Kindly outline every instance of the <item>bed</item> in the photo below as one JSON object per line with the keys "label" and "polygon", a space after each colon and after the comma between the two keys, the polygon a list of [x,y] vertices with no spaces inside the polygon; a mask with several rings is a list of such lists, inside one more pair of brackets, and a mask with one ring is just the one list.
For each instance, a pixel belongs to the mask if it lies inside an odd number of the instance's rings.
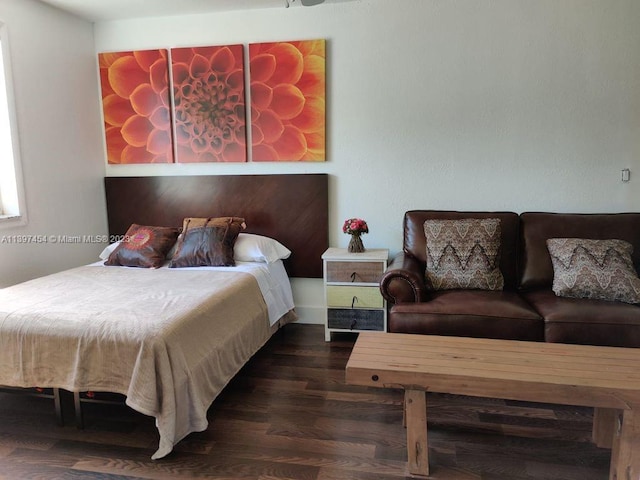
{"label": "bed", "polygon": [[[234,266],[170,268],[180,250],[158,268],[107,266],[99,261],[0,290],[0,386],[58,388],[74,392],[91,391],[123,394],[130,408],[155,418],[160,439],[153,459],[163,458],[186,434],[207,429],[207,409],[229,381],[281,325],[296,318],[288,276],[321,276],[320,256],[327,243],[327,176],[307,175],[172,177],[112,177],[106,179],[107,205],[111,238],[124,235],[129,224],[180,226],[185,217],[196,216],[242,215],[248,227],[241,235],[280,240],[292,254],[269,259],[239,257]],[[303,220],[313,221],[313,245],[304,239],[309,233]],[[303,204],[306,209],[294,211],[290,206]]]}

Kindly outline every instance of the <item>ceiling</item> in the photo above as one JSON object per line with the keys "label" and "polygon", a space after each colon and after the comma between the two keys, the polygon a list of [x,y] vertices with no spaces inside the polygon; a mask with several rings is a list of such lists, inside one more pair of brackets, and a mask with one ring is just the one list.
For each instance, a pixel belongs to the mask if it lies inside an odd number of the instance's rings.
{"label": "ceiling", "polygon": [[206,13],[236,10],[299,7],[319,7],[323,4],[336,3],[349,0],[39,0],[42,2],[72,13],[80,17],[93,22],[134,18]]}

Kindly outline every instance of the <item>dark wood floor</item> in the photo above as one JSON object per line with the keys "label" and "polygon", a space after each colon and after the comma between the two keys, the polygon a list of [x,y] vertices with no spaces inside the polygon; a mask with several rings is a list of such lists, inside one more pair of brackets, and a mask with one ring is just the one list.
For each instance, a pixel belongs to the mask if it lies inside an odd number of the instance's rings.
{"label": "dark wood floor", "polygon": [[[57,427],[50,400],[0,393],[0,479],[178,479],[193,478],[259,480],[391,480],[406,477],[405,431],[402,425],[401,392],[345,386],[344,370],[355,335],[334,336],[334,342],[325,343],[322,327],[311,325],[289,325],[276,335],[235,378],[209,409],[209,430],[188,436],[166,459],[151,461],[158,440],[153,420],[119,405],[88,405],[84,406],[86,427],[82,432],[74,427],[71,399],[64,397],[66,427]],[[431,478],[453,480],[548,480],[603,480],[608,478],[609,450],[598,449],[590,443],[592,413],[589,409],[432,394],[428,395]]]}

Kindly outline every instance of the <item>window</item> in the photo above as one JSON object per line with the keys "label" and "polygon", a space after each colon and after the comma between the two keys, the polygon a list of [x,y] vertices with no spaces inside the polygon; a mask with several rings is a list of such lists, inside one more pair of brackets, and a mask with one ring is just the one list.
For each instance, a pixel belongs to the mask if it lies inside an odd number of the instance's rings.
{"label": "window", "polygon": [[11,75],[9,46],[6,25],[0,21],[0,225],[13,225],[26,223],[26,218],[24,205],[20,164],[18,134]]}

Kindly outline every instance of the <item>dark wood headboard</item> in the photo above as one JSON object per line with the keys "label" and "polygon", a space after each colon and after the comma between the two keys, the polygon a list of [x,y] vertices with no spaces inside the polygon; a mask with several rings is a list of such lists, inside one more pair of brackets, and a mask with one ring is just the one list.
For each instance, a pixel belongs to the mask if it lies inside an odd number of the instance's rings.
{"label": "dark wood headboard", "polygon": [[289,275],[295,277],[322,278],[322,263],[321,256],[328,246],[328,174],[277,174],[271,175],[162,176],[146,177],[105,177],[105,183],[109,230],[110,235],[123,235],[132,223],[160,226],[181,226],[184,217],[240,216],[246,219],[248,233],[259,234],[275,238],[292,251],[292,256],[284,262]]}

